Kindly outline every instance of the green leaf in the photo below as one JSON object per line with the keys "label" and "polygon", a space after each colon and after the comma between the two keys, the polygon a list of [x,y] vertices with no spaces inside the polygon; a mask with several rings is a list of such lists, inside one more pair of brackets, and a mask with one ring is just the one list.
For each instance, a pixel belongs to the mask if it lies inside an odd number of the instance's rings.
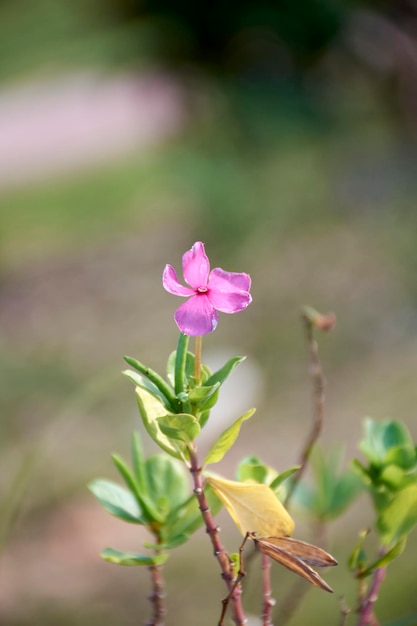
{"label": "green leaf", "polygon": [[106,548],[101,552],[101,557],[106,561],[120,565],[129,566],[144,566],[161,565],[167,560],[169,555],[166,553],[162,553],[150,556],[146,556],[134,553],[127,553],[110,548]]}
{"label": "green leaf", "polygon": [[353,459],[351,463],[354,470],[360,478],[363,484],[367,487],[372,487],[372,478],[368,469],[357,459]]}
{"label": "green leaf", "polygon": [[174,388],[177,395],[186,391],[187,384],[186,371],[188,355],[188,351],[189,338],[186,334],[180,333],[175,356],[174,371]]}
{"label": "green leaf", "polygon": [[200,379],[199,384],[204,385],[206,385],[208,380],[212,374],[211,370],[210,369],[206,364],[202,363],[201,362],[200,369]]}
{"label": "green leaf", "polygon": [[175,367],[176,357],[177,351],[175,350],[169,355],[167,363],[167,378],[170,384],[174,389],[175,387]]}
{"label": "green leaf", "polygon": [[359,447],[371,463],[378,465],[382,465],[384,463],[386,452],[386,447],[384,443],[384,434],[386,426],[386,422],[376,422],[368,417],[364,423],[364,428],[365,432],[363,440],[360,442]]}
{"label": "green leaf", "polygon": [[146,491],[145,472],[145,460],[142,448],[140,434],[136,431],[132,433],[131,451],[132,461],[134,478],[138,488],[138,492],[143,495]]}
{"label": "green leaf", "polygon": [[134,483],[136,487],[136,496],[147,515],[148,521],[161,521],[160,517],[156,511],[155,507],[152,502],[152,498],[148,489],[146,474],[146,460],[143,453],[140,436],[138,432],[134,432],[132,435],[131,449],[133,472],[132,474],[123,461],[124,468],[120,466],[120,458],[113,459],[122,475],[126,476],[126,470],[128,470],[131,479]]}
{"label": "green leaf", "polygon": [[237,470],[237,478],[239,482],[252,481],[267,485],[277,493],[280,487],[285,480],[298,471],[300,466],[296,466],[285,471],[279,474],[275,469],[270,466],[263,464],[259,458],[254,456],[244,457],[239,464]]}
{"label": "green leaf", "polygon": [[169,415],[158,418],[158,423],[161,430],[170,440],[178,440],[187,443],[193,442],[200,433],[201,428],[196,418],[192,415],[184,413],[182,414]]}
{"label": "green leaf", "polygon": [[348,564],[349,569],[354,572],[358,572],[362,571],[366,563],[367,559],[366,554],[363,548],[364,542],[370,531],[369,529],[364,529],[359,534],[359,539],[349,559]]}
{"label": "green leaf", "polygon": [[208,420],[210,416],[210,410],[203,410],[199,415],[199,422],[201,430],[204,427]]}
{"label": "green leaf", "polygon": [[145,487],[143,486],[140,490],[132,472],[123,459],[118,454],[113,454],[111,457],[114,464],[118,470],[130,491],[134,494],[142,510],[144,519],[146,523],[155,522],[153,521],[161,522],[162,520],[153,506],[151,502]]}
{"label": "green leaf", "polygon": [[162,542],[164,543],[155,544],[147,542],[144,543],[144,547],[151,549],[168,550],[175,548],[182,544],[189,539],[189,535],[183,534],[185,535],[180,535],[167,542],[167,541]]}
{"label": "green leaf", "polygon": [[340,448],[333,449],[325,456],[320,448],[316,445],[310,458],[313,472],[313,480],[308,482],[303,481],[298,484],[294,496],[296,501],[306,509],[310,515],[321,521],[326,521],[340,516],[362,489],[362,482],[352,468],[342,472],[343,452]]}
{"label": "green leaf", "polygon": [[416,467],[417,463],[416,458],[414,447],[408,446],[397,446],[388,450],[386,457],[386,462],[397,466],[405,470],[409,470]]}
{"label": "green leaf", "polygon": [[150,392],[153,396],[157,397],[168,410],[170,410],[171,406],[168,400],[152,382],[144,376],[132,370],[125,370],[121,372],[125,376],[136,386],[138,386]]}
{"label": "green leaf", "polygon": [[210,399],[215,395],[220,386],[220,382],[210,386],[203,386],[195,387],[188,395],[188,401],[198,406],[204,406],[204,409],[211,408],[212,404],[209,403]]}
{"label": "green leaf", "polygon": [[[204,524],[204,520],[196,496],[192,494],[180,504],[177,508],[172,510],[166,522],[167,539],[169,543],[176,542],[176,545],[179,545],[188,539],[188,537]],[[207,503],[214,517],[222,508],[222,504],[211,488],[210,485],[206,484],[204,491]]]}
{"label": "green leaf", "polygon": [[327,520],[336,518],[343,513],[362,490],[362,484],[358,476],[351,471],[348,471],[340,476],[336,483],[329,499],[328,508],[325,516]]}
{"label": "green leaf", "polygon": [[163,454],[158,454],[148,458],[145,465],[147,488],[152,497],[153,505],[157,510],[165,525],[165,523],[172,510],[177,508],[179,504],[185,500],[188,496],[189,490],[189,481],[188,472],[182,464],[175,460]]}
{"label": "green leaf", "polygon": [[282,472],[275,477],[269,485],[271,489],[272,489],[276,492],[278,492],[280,487],[281,487],[282,483],[299,470],[301,466],[295,466],[289,469]]}
{"label": "green leaf", "polygon": [[154,371],[132,357],[125,356],[124,359],[128,364],[153,383],[167,400],[168,404],[174,412],[177,410],[178,402],[173,390],[168,383],[166,383],[162,377]]}
{"label": "green leaf", "polygon": [[408,485],[416,482],[416,472],[408,472],[402,468],[397,465],[388,465],[383,468],[380,475],[380,481],[389,487],[393,491],[398,491],[404,488]]}
{"label": "green leaf", "polygon": [[406,427],[399,422],[391,421],[375,422],[369,418],[365,420],[365,435],[359,446],[362,451],[368,458],[370,462],[378,466],[388,463],[396,463],[401,467],[408,468],[415,464],[416,460],[413,441]]}
{"label": "green leaf", "polygon": [[277,472],[271,468],[263,464],[259,458],[254,456],[249,456],[242,459],[237,468],[236,475],[239,482],[244,482],[249,480],[263,484],[268,484],[277,476]]}
{"label": "green leaf", "polygon": [[225,430],[213,444],[206,457],[204,465],[206,465],[219,462],[234,443],[239,433],[240,429],[242,423],[247,420],[255,413],[255,409],[251,409],[235,421],[230,427]]}
{"label": "green leaf", "polygon": [[178,458],[185,461],[187,457],[187,451],[183,444],[177,441],[173,442],[169,437],[163,433],[158,422],[159,418],[167,416],[174,417],[175,413],[169,413],[161,402],[146,390],[136,387],[136,395],[140,413],[145,427],[148,433],[155,442],[160,447],[173,457]]}
{"label": "green leaf", "polygon": [[320,448],[316,447],[312,453],[311,460],[314,476],[314,486],[308,491],[303,494],[302,486],[296,497],[302,497],[307,495],[309,510],[315,514],[319,519],[324,520],[334,519],[342,513],[359,493],[362,485],[356,474],[351,470],[342,472],[341,468],[343,459],[343,452],[338,448],[332,450],[330,454],[324,455]]}
{"label": "green leaf", "polygon": [[222,385],[234,369],[242,362],[247,358],[244,356],[237,356],[228,360],[226,364],[220,369],[214,373],[206,380],[205,385],[209,386],[213,385],[218,382]]}
{"label": "green leaf", "polygon": [[357,578],[364,578],[372,574],[373,570],[385,567],[396,558],[402,554],[405,548],[407,542],[407,538],[404,538],[394,545],[390,550],[380,557],[359,574]]}
{"label": "green leaf", "polygon": [[96,479],[88,484],[89,489],[107,512],[124,521],[132,523],[143,524],[145,523],[144,517],[136,499],[131,492],[111,481],[103,479]]}
{"label": "green leaf", "polygon": [[384,545],[388,546],[399,541],[407,535],[417,523],[417,485],[415,484],[407,487],[396,493],[391,501],[385,509],[381,512],[377,522],[377,527]]}

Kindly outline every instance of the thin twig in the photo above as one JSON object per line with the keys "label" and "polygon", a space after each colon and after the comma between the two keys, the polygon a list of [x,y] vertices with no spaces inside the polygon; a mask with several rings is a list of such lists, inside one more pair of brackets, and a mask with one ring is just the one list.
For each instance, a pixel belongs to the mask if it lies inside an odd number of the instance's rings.
{"label": "thin twig", "polygon": [[241,590],[240,581],[236,582],[235,576],[230,563],[229,557],[220,540],[219,533],[219,529],[216,525],[204,493],[204,485],[195,447],[189,449],[190,461],[190,471],[193,477],[194,489],[194,493],[198,501],[201,512],[206,525],[206,531],[210,538],[214,551],[214,555],[218,561],[222,572],[222,576],[229,591],[234,621],[237,626],[244,626],[247,620],[243,610],[241,599]]}
{"label": "thin twig", "polygon": [[[320,434],[323,426],[324,416],[324,377],[318,351],[318,345],[314,338],[314,328],[327,332],[334,327],[336,319],[333,313],[322,315],[310,307],[304,307],[302,318],[305,327],[307,347],[309,355],[309,367],[312,384],[313,420],[311,431],[307,439],[301,455],[300,468],[291,483],[284,503],[287,508],[298,483],[306,469],[312,449]],[[288,622],[297,609],[309,589],[301,578],[295,582],[282,602],[277,613],[278,623],[282,626]],[[315,529],[315,534],[320,537],[325,529],[320,522]],[[316,541],[317,544],[323,541]]]}
{"label": "thin twig", "polygon": [[378,598],[379,590],[386,574],[386,567],[385,567],[375,569],[372,582],[369,591],[361,598],[358,610],[359,618],[357,626],[378,626],[379,623],[374,613],[374,606]]}
{"label": "thin twig", "polygon": [[275,605],[275,601],[272,597],[270,572],[271,570],[271,562],[269,558],[266,554],[261,554],[262,562],[261,560],[262,576],[263,597],[262,618],[262,622],[263,626],[272,626],[272,609]]}
{"label": "thin twig", "polygon": [[345,600],[342,596],[340,599],[340,607],[341,617],[340,621],[339,626],[346,626],[347,618],[351,611],[347,605],[346,604]]}
{"label": "thin twig", "polygon": [[324,378],[318,351],[318,345],[314,338],[314,328],[318,328],[327,332],[335,325],[335,316],[332,312],[325,316],[318,313],[309,307],[305,307],[302,316],[306,334],[306,339],[309,356],[309,367],[313,390],[313,421],[312,428],[301,455],[300,468],[294,476],[288,491],[284,504],[288,507],[289,502],[298,484],[306,469],[309,458],[314,445],[320,435],[323,426],[324,414]]}
{"label": "thin twig", "polygon": [[234,593],[237,587],[240,583],[243,577],[246,576],[246,571],[244,570],[243,559],[243,550],[248,539],[251,534],[247,533],[244,538],[243,542],[239,548],[239,570],[227,597],[222,600],[222,606],[223,604],[221,615],[217,626],[223,626],[225,614],[226,614],[227,608]]}

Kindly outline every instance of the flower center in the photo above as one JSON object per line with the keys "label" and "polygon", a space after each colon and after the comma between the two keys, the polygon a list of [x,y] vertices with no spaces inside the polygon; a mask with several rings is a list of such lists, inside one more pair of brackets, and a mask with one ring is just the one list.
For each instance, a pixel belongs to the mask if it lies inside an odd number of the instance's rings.
{"label": "flower center", "polygon": [[208,292],[208,287],[206,286],[200,286],[202,287],[198,287],[196,291],[197,291],[198,294],[204,294]]}

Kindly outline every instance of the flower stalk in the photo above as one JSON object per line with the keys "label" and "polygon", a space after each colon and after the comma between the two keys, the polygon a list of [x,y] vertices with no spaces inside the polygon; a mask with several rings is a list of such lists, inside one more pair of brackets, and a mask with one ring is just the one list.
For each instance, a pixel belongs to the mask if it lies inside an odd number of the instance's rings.
{"label": "flower stalk", "polygon": [[201,366],[202,344],[202,336],[198,335],[195,339],[195,350],[194,373],[195,383],[197,387],[200,383],[201,375]]}

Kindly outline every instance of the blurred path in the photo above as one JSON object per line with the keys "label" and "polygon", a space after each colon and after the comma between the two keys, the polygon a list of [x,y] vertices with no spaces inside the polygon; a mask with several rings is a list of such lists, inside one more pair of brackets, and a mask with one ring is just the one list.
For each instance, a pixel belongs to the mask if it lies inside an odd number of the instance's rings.
{"label": "blurred path", "polygon": [[81,169],[87,165],[112,159],[134,150],[145,148],[167,137],[179,128],[183,120],[182,92],[172,79],[164,75],[142,76],[127,75],[118,77],[94,74],[82,74],[15,87],[0,92],[0,187],[14,186],[27,181],[34,180],[70,170]]}

